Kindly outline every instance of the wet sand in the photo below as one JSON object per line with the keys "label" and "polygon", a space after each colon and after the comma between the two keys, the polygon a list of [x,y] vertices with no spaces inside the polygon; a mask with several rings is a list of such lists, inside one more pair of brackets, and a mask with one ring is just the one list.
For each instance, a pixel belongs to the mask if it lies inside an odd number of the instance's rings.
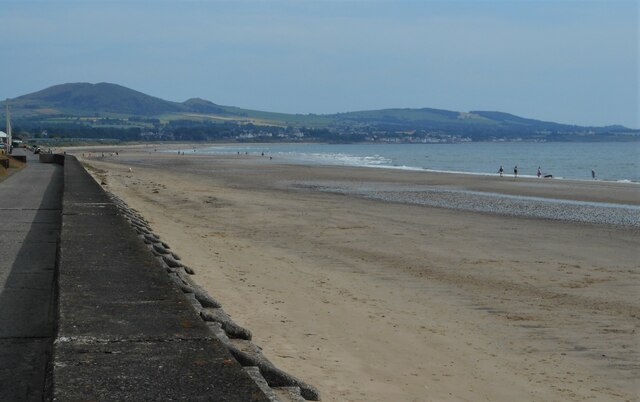
{"label": "wet sand", "polygon": [[[355,188],[397,185],[424,188],[440,187],[526,196],[640,205],[639,186],[631,184],[486,177],[377,169],[290,165],[266,158],[247,156],[209,156],[161,154],[141,146],[120,152],[119,156],[86,159],[109,190],[122,198],[149,220],[153,228],[196,272],[194,279],[218,299],[235,321],[253,331],[254,340],[277,366],[320,388],[324,401],[469,401],[636,400],[639,394],[640,240],[638,227],[586,223],[459,210],[369,198],[353,192],[327,190],[327,182]],[[82,149],[69,150],[81,156]]]}

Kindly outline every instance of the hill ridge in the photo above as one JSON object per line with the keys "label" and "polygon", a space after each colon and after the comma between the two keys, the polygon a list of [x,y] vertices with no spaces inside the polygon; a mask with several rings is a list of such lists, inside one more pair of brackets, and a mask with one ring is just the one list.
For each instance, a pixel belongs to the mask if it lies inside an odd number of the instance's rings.
{"label": "hill ridge", "polygon": [[52,119],[109,118],[131,121],[153,120],[161,123],[180,122],[184,125],[219,123],[254,124],[253,125],[323,129],[347,135],[381,132],[407,133],[416,132],[462,136],[484,139],[497,138],[555,139],[580,135],[585,136],[613,132],[625,132],[637,136],[640,131],[617,125],[602,127],[580,126],[572,124],[564,124],[527,118],[504,112],[478,110],[465,112],[425,107],[419,108],[393,108],[345,112],[330,114],[293,114],[244,109],[232,106],[223,106],[202,98],[194,97],[182,102],[169,101],[117,84],[105,82],[92,83],[78,82],[56,85],[9,100],[13,119],[33,121],[48,121]]}

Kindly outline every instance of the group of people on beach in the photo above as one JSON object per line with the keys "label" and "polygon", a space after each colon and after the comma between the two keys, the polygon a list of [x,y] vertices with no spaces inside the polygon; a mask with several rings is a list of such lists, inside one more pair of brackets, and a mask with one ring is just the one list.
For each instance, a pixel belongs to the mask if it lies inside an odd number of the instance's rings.
{"label": "group of people on beach", "polygon": [[[518,176],[518,167],[516,164],[513,169],[514,178],[517,178]],[[503,177],[504,171],[504,169],[502,165],[501,165],[498,170],[500,177]],[[541,167],[539,166],[537,170],[537,177],[540,178],[542,174],[541,171]]]}
{"label": "group of people on beach", "polygon": [[[514,178],[517,178],[518,176],[518,166],[516,165],[513,170]],[[500,177],[503,177],[504,171],[502,164],[498,170]],[[541,167],[539,166],[537,170],[537,177],[539,178],[542,176]],[[545,177],[551,177],[551,175],[545,175]]]}
{"label": "group of people on beach", "polygon": [[[499,166],[498,172],[501,178],[502,176],[503,178],[504,170],[504,169],[502,165]],[[518,166],[516,165],[513,170],[514,178],[518,178]],[[539,166],[537,170],[537,177],[540,178],[542,177],[541,167]],[[591,169],[591,175],[593,180],[596,180],[596,175],[595,170]],[[554,177],[550,174],[548,174],[543,176],[546,178],[549,178]]]}
{"label": "group of people on beach", "polygon": [[[100,153],[100,155],[98,155],[98,152],[88,152],[87,154],[83,153],[82,152],[82,157],[85,158],[85,157],[90,158],[105,158],[105,153],[103,152]],[[117,151],[113,152],[109,152],[107,156],[113,157],[114,155],[117,156],[119,155],[119,152]]]}
{"label": "group of people on beach", "polygon": [[[504,171],[504,169],[502,165],[501,164],[498,170],[500,177],[503,177]],[[513,170],[514,174],[514,177],[517,178],[518,174],[518,166],[516,165]],[[540,166],[538,169],[538,175],[540,175]]]}

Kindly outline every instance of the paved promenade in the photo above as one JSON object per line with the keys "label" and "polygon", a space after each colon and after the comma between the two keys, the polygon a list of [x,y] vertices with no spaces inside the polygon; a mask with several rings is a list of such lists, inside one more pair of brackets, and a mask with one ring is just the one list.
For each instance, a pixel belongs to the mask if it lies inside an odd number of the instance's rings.
{"label": "paved promenade", "polygon": [[[42,163],[29,153],[27,167],[0,182],[0,401],[117,401],[196,400],[201,401],[266,402],[270,399],[198,315],[181,290],[171,280],[165,269],[151,253],[102,189],[87,173],[75,158],[66,158],[65,166],[55,163]],[[63,163],[64,157],[50,155],[49,161]]]}
{"label": "paved promenade", "polygon": [[0,183],[0,401],[11,401],[42,400],[44,395],[46,371],[51,352],[52,341],[54,334],[54,285],[56,253],[56,245],[59,237],[61,221],[61,203],[63,184],[63,167],[55,164],[40,164],[38,158],[28,153],[28,165]]}

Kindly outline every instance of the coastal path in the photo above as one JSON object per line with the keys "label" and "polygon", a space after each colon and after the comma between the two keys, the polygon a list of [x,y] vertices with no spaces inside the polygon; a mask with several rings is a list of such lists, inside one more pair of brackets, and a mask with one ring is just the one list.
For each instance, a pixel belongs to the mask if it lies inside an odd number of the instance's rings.
{"label": "coastal path", "polygon": [[75,159],[66,160],[63,155],[27,155],[27,166],[0,182],[0,401],[87,400],[111,401],[134,400],[185,400],[243,402],[266,402],[271,401],[251,374],[236,361],[227,348],[212,332],[137,234],[120,214],[110,198]]}
{"label": "coastal path", "polygon": [[54,333],[54,284],[57,241],[60,233],[63,180],[63,167],[56,164],[39,163],[37,156],[16,148],[15,154],[26,154],[28,163],[25,167],[0,183],[0,401],[42,400],[45,392],[45,380],[51,353]]}

